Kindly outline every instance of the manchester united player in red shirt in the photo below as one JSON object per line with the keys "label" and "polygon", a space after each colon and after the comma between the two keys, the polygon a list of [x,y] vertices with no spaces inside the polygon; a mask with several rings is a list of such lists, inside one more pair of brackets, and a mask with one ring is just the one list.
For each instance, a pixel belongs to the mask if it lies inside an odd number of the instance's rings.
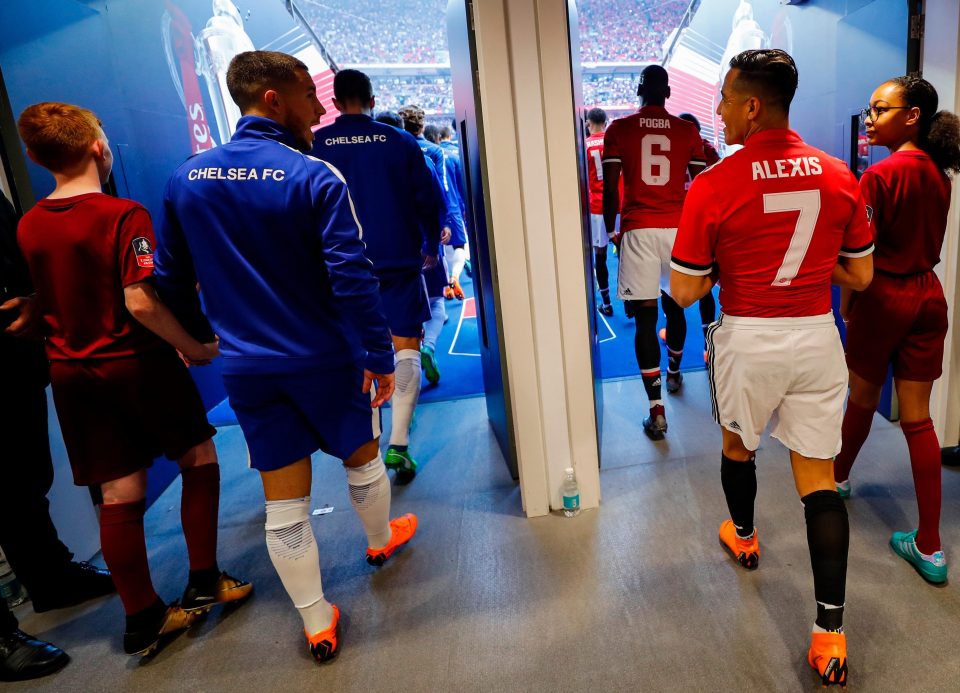
{"label": "manchester united player in red shirt", "polygon": [[756,486],[755,452],[766,424],[775,414],[777,422],[771,434],[789,448],[796,486],[804,505],[817,608],[808,660],[825,685],[847,683],[846,643],[842,628],[849,529],[845,505],[834,488],[832,458],[840,450],[840,419],[847,382],[840,339],[831,312],[830,282],[860,290],[868,285],[872,275],[872,233],[855,178],[843,163],[806,144],[789,127],[789,107],[799,79],[793,59],[781,50],[750,50],[733,57],[724,81],[718,113],[724,121],[726,143],[745,145],[694,180],[685,205],[673,253],[672,295],[681,306],[691,305],[719,281],[723,314],[709,332],[710,376],[715,418],[722,425],[723,446],[721,479],[731,518],[720,526],[720,539],[744,568],[757,568],[760,552],[753,515]]}
{"label": "manchester united player in red shirt", "polygon": [[866,291],[852,296],[847,337],[847,362],[850,373],[850,395],[843,422],[843,447],[834,464],[838,490],[845,497],[850,495],[849,472],[866,438],[891,363],[900,407],[901,428],[907,441],[919,508],[919,530],[893,533],[890,546],[933,584],[947,581],[947,563],[940,542],[941,476],[939,443],[928,411],[932,384],[941,374],[947,325],[947,304],[939,281],[932,268],[939,263],[951,194],[950,173],[960,172],[960,134],[956,115],[937,111],[938,97],[934,87],[924,79],[910,75],[888,81],[875,90],[863,117],[871,145],[888,147],[891,156],[865,170],[859,182],[876,228],[875,279]]}
{"label": "manchester united player in red shirt", "polygon": [[[198,393],[174,346],[191,363],[206,363],[217,355],[216,343],[202,344],[190,335],[158,299],[152,285],[154,235],[148,211],[135,202],[103,195],[99,187],[109,176],[113,156],[96,116],[86,109],[62,103],[41,103],[26,108],[17,123],[31,159],[52,172],[57,188],[21,219],[17,239],[27,262],[36,292],[35,307],[45,330],[54,399],[76,485],[99,485],[103,498],[99,521],[102,550],[126,612],[124,648],[129,655],[153,652],[163,634],[188,627],[197,613],[218,602],[235,601],[249,594],[253,586],[219,571],[216,558],[219,472],[213,434]],[[181,604],[165,604],[158,596],[151,581],[144,536],[146,470],[161,453],[179,463],[182,480],[181,519],[190,562],[190,578]]]}
{"label": "manchester united player in red shirt", "polygon": [[[657,298],[662,297],[663,310],[667,317],[666,337],[668,356],[667,391],[678,392],[682,381],[679,366],[686,334],[685,314],[668,294],[670,255],[686,193],[687,175],[695,176],[705,167],[702,141],[693,124],[669,114],[663,105],[670,96],[667,71],[659,65],[650,65],[642,71],[637,92],[642,105],[637,113],[613,122],[606,132],[603,157],[603,215],[607,233],[621,247],[618,275],[618,297],[627,302],[636,320],[635,351],[644,387],[650,402],[650,414],[642,423],[645,434],[653,440],[662,440],[668,428],[661,396],[660,349],[657,333]],[[617,235],[616,219],[620,212],[622,237]],[[619,183],[622,172],[623,178],[623,202],[621,207]]]}
{"label": "manchester united player in red shirt", "polygon": [[603,167],[602,162],[605,135],[608,119],[606,112],[600,108],[594,108],[587,112],[587,129],[589,134],[586,140],[591,231],[595,263],[595,273],[601,297],[600,311],[607,316],[614,315],[609,293],[609,274],[607,266],[607,248],[609,240],[604,226],[603,215]]}

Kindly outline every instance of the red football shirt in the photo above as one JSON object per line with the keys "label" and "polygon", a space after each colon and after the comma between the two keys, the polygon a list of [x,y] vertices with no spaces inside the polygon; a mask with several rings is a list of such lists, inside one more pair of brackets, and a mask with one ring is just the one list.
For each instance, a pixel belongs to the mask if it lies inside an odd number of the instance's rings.
{"label": "red football shirt", "polygon": [[125,308],[124,287],[147,279],[152,275],[154,235],[148,211],[135,202],[98,193],[90,193],[67,198],[42,200],[22,218],[18,228],[18,242],[28,263],[43,320],[47,328],[47,355],[52,360],[123,357],[162,347],[162,341],[133,318]]}
{"label": "red football shirt", "polygon": [[761,131],[749,137],[744,148],[697,176],[689,190],[673,251],[672,268],[683,273],[702,276],[718,270],[720,287],[720,301],[724,314],[749,317],[798,317],[828,314],[831,310],[830,278],[839,256],[861,257],[872,253],[873,242],[868,213],[855,178],[844,163],[804,143],[794,131],[783,129]]}
{"label": "red football shirt", "polygon": [[900,151],[869,167],[861,176],[860,185],[866,203],[872,211],[876,237],[875,268],[885,272],[901,275],[920,273],[930,270],[939,263],[947,222],[951,191],[950,180],[924,151]]}
{"label": "red football shirt", "polygon": [[590,214],[602,214],[603,180],[602,160],[604,148],[604,132],[589,135],[586,139],[586,145],[588,176]]}
{"label": "red football shirt", "polygon": [[644,228],[677,228],[683,208],[688,167],[691,162],[704,163],[703,142],[695,126],[689,122],[671,115],[661,106],[645,106],[635,114],[614,121],[607,130],[602,161],[621,163],[624,189],[621,207],[621,228],[625,230]]}

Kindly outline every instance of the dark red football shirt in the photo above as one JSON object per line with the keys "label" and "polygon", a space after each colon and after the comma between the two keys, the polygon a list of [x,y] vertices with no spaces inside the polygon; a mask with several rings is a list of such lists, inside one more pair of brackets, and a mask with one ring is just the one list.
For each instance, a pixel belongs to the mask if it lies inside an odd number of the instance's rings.
{"label": "dark red football shirt", "polygon": [[688,193],[673,251],[671,267],[682,273],[704,276],[718,269],[722,310],[727,315],[750,317],[802,317],[831,313],[831,276],[839,256],[862,257],[873,252],[873,240],[868,213],[855,178],[844,163],[804,143],[796,133],[788,129],[763,130],[749,137],[744,148],[697,176]]}
{"label": "dark red football shirt", "polygon": [[124,287],[148,279],[152,275],[154,235],[149,212],[135,202],[98,193],[90,193],[67,198],[42,200],[20,220],[17,238],[29,267],[47,332],[47,355],[52,360],[62,360],[123,357],[162,347],[163,342],[134,319],[125,308]]}
{"label": "dark red football shirt", "polygon": [[711,166],[719,161],[721,157],[714,146],[707,140],[703,138],[703,143],[706,166]]}
{"label": "dark red football shirt", "polygon": [[688,167],[691,162],[704,163],[703,142],[695,126],[689,122],[671,115],[662,106],[645,106],[635,114],[613,121],[606,132],[602,161],[621,163],[624,189],[621,206],[621,228],[625,231],[642,228],[676,228],[683,208]]}
{"label": "dark red football shirt", "polygon": [[860,185],[866,203],[872,211],[876,246],[874,261],[876,270],[899,275],[913,274],[928,271],[938,264],[945,234],[951,193],[950,180],[924,151],[900,151],[869,167],[861,176]]}

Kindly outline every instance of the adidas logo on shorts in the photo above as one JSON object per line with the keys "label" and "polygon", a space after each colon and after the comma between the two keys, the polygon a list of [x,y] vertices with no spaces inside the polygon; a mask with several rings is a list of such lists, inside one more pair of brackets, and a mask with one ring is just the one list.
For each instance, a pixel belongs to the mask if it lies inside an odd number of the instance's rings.
{"label": "adidas logo on shorts", "polygon": [[742,429],[739,424],[735,421],[731,421],[728,425],[728,428],[738,431],[742,431]]}

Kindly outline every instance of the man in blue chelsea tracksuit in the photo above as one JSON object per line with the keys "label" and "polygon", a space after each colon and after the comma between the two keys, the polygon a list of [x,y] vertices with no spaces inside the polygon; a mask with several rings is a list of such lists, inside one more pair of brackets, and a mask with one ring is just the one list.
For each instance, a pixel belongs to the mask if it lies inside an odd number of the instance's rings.
{"label": "man in blue chelsea tracksuit", "polygon": [[443,151],[450,191],[451,203],[458,210],[457,214],[451,215],[451,238],[444,250],[450,273],[449,282],[450,286],[446,294],[449,299],[450,294],[462,300],[464,295],[460,285],[459,278],[468,260],[466,225],[465,221],[467,217],[465,181],[463,174],[459,149],[452,141],[453,132],[451,128],[445,126],[437,130],[437,143]]}
{"label": "man in blue chelsea tracksuit", "polygon": [[[431,174],[438,209],[442,217],[438,221],[443,230],[438,254],[439,260],[435,267],[423,271],[429,303],[431,318],[423,324],[423,336],[420,347],[422,372],[430,384],[435,385],[439,382],[441,375],[435,351],[437,340],[447,319],[444,303],[444,291],[448,283],[448,276],[443,255],[444,244],[449,241],[448,212],[442,182],[430,157],[425,155],[424,160]],[[403,131],[403,120],[397,113],[390,111],[380,111],[374,119]]]}
{"label": "man in blue chelsea tracksuit", "polygon": [[393,338],[396,357],[396,393],[392,402],[392,428],[386,456],[386,467],[397,469],[397,483],[409,483],[416,474],[417,464],[408,450],[410,425],[420,392],[422,370],[420,348],[423,323],[431,317],[422,272],[436,265],[441,232],[439,221],[441,215],[431,176],[416,140],[406,133],[374,120],[371,115],[375,102],[369,77],[356,70],[340,70],[334,80],[334,106],[342,113],[333,124],[317,130],[312,154],[337,166],[344,176],[351,192],[367,246],[366,253],[380,282],[380,293]]}
{"label": "man in blue chelsea tracksuit", "polygon": [[320,662],[336,656],[339,646],[339,610],[324,598],[316,545],[309,520],[311,477],[310,455],[318,449],[344,460],[351,499],[368,535],[367,562],[379,566],[416,531],[416,516],[408,515],[389,521],[391,487],[379,450],[379,409],[394,389],[392,344],[371,263],[364,255],[362,235],[345,182],[335,167],[307,155],[313,138],[311,128],[324,112],[306,65],[291,56],[278,52],[252,51],[239,54],[231,62],[226,79],[230,92],[243,114],[231,142],[188,159],[170,178],[164,200],[164,218],[157,235],[155,279],[165,301],[190,324],[198,325],[199,303],[196,287],[199,282],[203,311],[220,339],[224,384],[249,448],[251,465],[261,473],[266,501],[266,534],[268,553],[303,622],[311,653]]}

